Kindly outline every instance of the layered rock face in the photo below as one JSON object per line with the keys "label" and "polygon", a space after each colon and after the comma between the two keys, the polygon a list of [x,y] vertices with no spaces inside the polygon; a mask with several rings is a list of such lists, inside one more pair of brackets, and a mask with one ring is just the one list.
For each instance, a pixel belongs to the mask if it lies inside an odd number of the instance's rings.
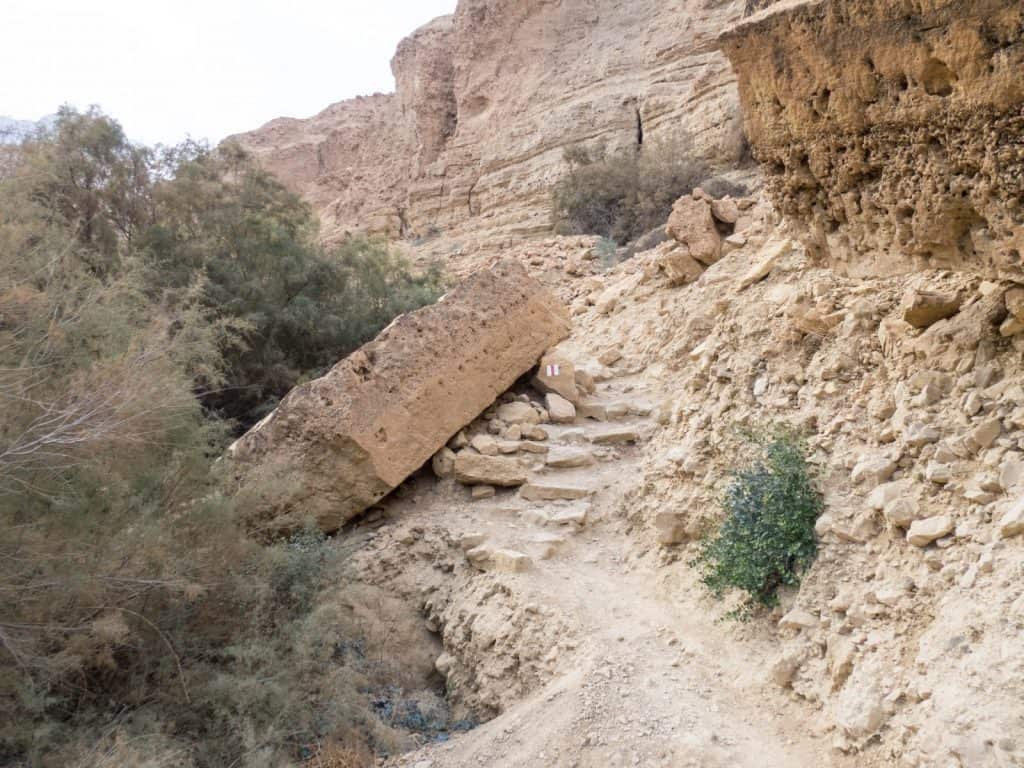
{"label": "layered rock face", "polygon": [[1024,184],[1024,7],[1018,0],[787,0],[769,5],[723,35],[722,45],[737,71],[748,136],[767,177],[768,190],[781,213],[805,226],[810,252],[855,275],[890,274],[932,267],[964,268],[1011,279],[1023,279],[1024,215],[1020,202]]}
{"label": "layered rock face", "polygon": [[457,228],[518,235],[549,231],[548,190],[567,169],[563,156],[566,146],[603,144],[610,149],[690,136],[696,151],[723,165],[735,159],[743,150],[734,78],[727,61],[713,43],[718,32],[744,12],[741,0],[636,0],[628,4],[610,0],[460,0],[454,16],[437,19],[403,41],[392,62],[398,93],[344,101],[307,120],[276,120],[256,131],[235,137],[288,185],[309,199],[322,217],[327,238],[358,230],[414,239]]}
{"label": "layered rock face", "polygon": [[473,276],[433,306],[400,317],[377,338],[335,366],[326,376],[294,389],[273,413],[233,445],[231,452],[245,514],[261,529],[272,532],[290,530],[313,518],[324,531],[332,532],[395,488],[536,363],[545,350],[566,336],[570,325],[566,310],[516,262],[506,261]]}

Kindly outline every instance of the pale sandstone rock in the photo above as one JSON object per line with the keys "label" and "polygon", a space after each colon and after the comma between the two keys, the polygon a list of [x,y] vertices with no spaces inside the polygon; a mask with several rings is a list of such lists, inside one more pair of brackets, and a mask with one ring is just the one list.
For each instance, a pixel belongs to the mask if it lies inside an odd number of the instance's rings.
{"label": "pale sandstone rock", "polygon": [[530,501],[575,500],[585,498],[593,494],[592,490],[576,486],[547,483],[531,482],[522,486],[520,490],[521,497]]}
{"label": "pale sandstone rock", "polygon": [[1020,535],[1024,532],[1024,496],[1012,504],[1008,510],[1001,517],[998,524],[1000,535],[1004,538],[1009,538]]}
{"label": "pale sandstone rock", "polygon": [[628,428],[621,428],[602,432],[594,434],[591,438],[592,442],[599,445],[626,443],[636,443],[639,439],[639,435],[636,430]]}
{"label": "pale sandstone rock", "polygon": [[685,285],[696,281],[703,274],[705,267],[691,256],[688,248],[674,243],[669,242],[659,246],[657,264],[667,277],[671,285],[676,286]]}
{"label": "pale sandstone rock", "polygon": [[436,476],[440,478],[445,478],[450,477],[454,474],[455,452],[446,446],[436,453],[432,459],[432,468]]}
{"label": "pale sandstone rock", "polygon": [[[1017,202],[1024,159],[1012,150],[1024,134],[1018,115],[1024,99],[1018,75],[1024,66],[1024,6],[1017,0],[940,1],[911,5],[893,0],[792,0],[773,4],[727,31],[719,41],[737,71],[747,134],[766,176],[766,188],[783,217],[798,225],[811,256],[847,273],[862,275],[893,274],[940,266],[1019,280],[1024,276],[1019,254],[1024,233],[1024,210]],[[907,151],[908,146],[929,147],[928,151]]]}
{"label": "pale sandstone rock", "polygon": [[915,521],[921,518],[921,514],[918,504],[914,499],[906,497],[902,497],[894,500],[885,506],[883,513],[887,521],[894,526],[900,528],[907,528]]}
{"label": "pale sandstone rock", "polygon": [[667,546],[673,546],[689,540],[688,529],[688,521],[685,515],[677,512],[667,511],[661,511],[655,515],[654,522],[658,543]]}
{"label": "pale sandstone rock", "polygon": [[955,526],[953,519],[947,514],[914,521],[907,532],[907,541],[914,546],[923,548],[952,532]]}
{"label": "pale sandstone rock", "polygon": [[988,448],[998,438],[1002,431],[1001,419],[993,418],[983,422],[972,430],[969,435],[968,439],[973,447],[978,450]]}
{"label": "pale sandstone rock", "polygon": [[285,531],[312,517],[324,531],[333,531],[387,494],[443,447],[450,436],[482,412],[549,348],[566,336],[570,325],[564,308],[516,262],[504,261],[473,275],[434,305],[398,318],[375,339],[335,366],[327,375],[293,389],[274,412],[235,443],[230,452],[236,489],[246,497],[244,506],[253,526],[268,532]]}
{"label": "pale sandstone rock", "polygon": [[892,502],[909,491],[913,485],[912,481],[906,480],[885,483],[875,488],[869,495],[867,501],[868,505],[873,509],[878,510],[882,510]]}
{"label": "pale sandstone rock", "polygon": [[512,573],[519,573],[528,570],[532,567],[532,561],[530,557],[524,553],[513,550],[503,549],[493,551],[491,558],[491,564],[494,570],[501,572]]}
{"label": "pale sandstone rock", "polygon": [[552,423],[559,424],[573,423],[576,418],[576,409],[570,401],[555,393],[550,393],[545,396],[545,402]]}
{"label": "pale sandstone rock", "polygon": [[790,239],[785,239],[773,245],[763,249],[761,259],[751,267],[747,273],[740,279],[740,290],[745,289],[767,277],[775,267],[781,258],[788,254],[792,246]]}
{"label": "pale sandstone rock", "polygon": [[802,629],[812,629],[816,628],[820,625],[820,621],[819,617],[803,609],[793,609],[783,616],[779,623],[780,628],[801,630]]}
{"label": "pale sandstone rock", "polygon": [[559,448],[554,450],[549,451],[545,462],[548,467],[556,469],[560,469],[577,468],[586,466],[590,466],[596,463],[596,459],[592,451],[583,449],[563,448]]}
{"label": "pale sandstone rock", "polygon": [[579,396],[576,380],[576,369],[573,363],[558,355],[546,355],[541,359],[538,369],[532,381],[535,387],[542,393],[553,393],[572,403],[578,402]]}
{"label": "pale sandstone rock", "polygon": [[868,482],[878,484],[889,480],[898,468],[898,462],[889,456],[868,454],[862,457],[853,468],[851,478],[855,483]]}
{"label": "pale sandstone rock", "polygon": [[867,688],[852,687],[844,689],[839,698],[836,710],[836,722],[847,737],[857,740],[864,739],[878,731],[885,721],[882,697],[874,687]]}
{"label": "pale sandstone rock", "polygon": [[711,212],[715,219],[726,224],[735,224],[740,216],[740,211],[736,201],[729,197],[711,201]]}
{"label": "pale sandstone rock", "polygon": [[959,311],[961,302],[958,296],[918,290],[911,290],[903,298],[902,316],[904,321],[917,328],[926,328],[941,320],[951,317]]}
{"label": "pale sandstone rock", "polygon": [[676,201],[666,227],[666,234],[677,242],[687,247],[689,256],[700,263],[710,266],[721,258],[721,236],[716,228],[710,205],[706,200],[691,196],[685,196]]}
{"label": "pale sandstone rock", "polygon": [[489,485],[505,487],[520,486],[527,482],[528,473],[515,459],[499,456],[488,456],[475,453],[464,449],[456,455],[454,470],[456,481],[466,485]]}
{"label": "pale sandstone rock", "polygon": [[497,411],[497,417],[507,424],[512,425],[519,425],[524,436],[527,436],[526,426],[539,424],[541,421],[540,413],[530,404],[518,401],[502,404]]}
{"label": "pale sandstone rock", "polygon": [[486,456],[495,456],[500,453],[498,441],[490,435],[481,434],[473,437],[470,441],[470,446],[479,453]]}
{"label": "pale sandstone rock", "polygon": [[474,485],[471,490],[471,499],[475,501],[493,498],[496,494],[496,489],[490,485]]}

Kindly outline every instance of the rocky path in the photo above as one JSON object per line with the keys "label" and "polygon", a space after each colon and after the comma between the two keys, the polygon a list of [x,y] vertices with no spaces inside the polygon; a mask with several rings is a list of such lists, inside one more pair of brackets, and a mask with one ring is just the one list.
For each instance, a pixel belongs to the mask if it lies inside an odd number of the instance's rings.
{"label": "rocky path", "polygon": [[[654,569],[625,561],[628,542],[616,523],[621,490],[639,470],[641,443],[656,429],[641,379],[621,378],[602,383],[593,400],[611,408],[608,422],[585,418],[568,425],[546,426],[550,433],[548,458],[519,493],[505,493],[470,506],[468,514],[446,514],[440,505],[422,504],[420,514],[443,515],[453,534],[477,545],[466,556],[480,558],[480,569],[497,571],[504,582],[557,615],[581,640],[575,652],[561,656],[559,674],[548,684],[495,719],[447,743],[426,747],[393,763],[418,768],[506,767],[611,768],[618,766],[759,766],[818,766],[830,764],[823,742],[811,738],[796,710],[779,710],[778,698],[769,699],[749,655],[761,651],[753,645],[730,645],[722,628],[702,611],[698,597],[667,596]],[[546,489],[536,499],[530,488]]]}

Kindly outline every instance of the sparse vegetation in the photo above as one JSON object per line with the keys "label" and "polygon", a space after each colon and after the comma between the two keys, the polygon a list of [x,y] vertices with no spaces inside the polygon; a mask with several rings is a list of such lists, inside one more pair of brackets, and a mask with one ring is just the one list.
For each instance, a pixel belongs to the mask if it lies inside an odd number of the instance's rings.
{"label": "sparse vegetation", "polygon": [[[364,693],[393,677],[385,665],[353,663],[326,673],[336,643],[359,640],[360,627],[329,604],[323,584],[343,579],[322,538],[307,534],[266,549],[253,544],[238,529],[232,502],[219,494],[214,462],[233,433],[263,414],[296,382],[315,375],[373,335],[398,313],[434,300],[443,286],[437,269],[419,275],[380,244],[356,238],[332,250],[321,249],[310,209],[234,148],[213,150],[192,144],[158,152],[128,142],[118,124],[95,110],[83,114],[65,108],[53,128],[11,149],[0,179],[0,593],[0,761],[6,765],[59,766],[151,765],[248,767],[298,765],[311,756],[309,745],[335,738],[338,754],[358,755],[397,737],[373,716]],[[324,697],[307,695],[314,680]]]}
{"label": "sparse vegetation", "polygon": [[703,570],[703,582],[719,597],[728,589],[742,589],[748,596],[748,608],[756,605],[771,606],[777,603],[777,589],[782,586],[798,586],[802,572],[813,562],[817,549],[815,523],[822,510],[822,501],[814,485],[806,459],[804,444],[791,430],[775,427],[766,434],[751,437],[758,454],[749,465],[736,471],[728,484],[723,500],[725,518],[717,532],[706,539],[696,563]]}
{"label": "sparse vegetation", "polygon": [[569,173],[555,185],[552,194],[552,214],[555,230],[563,234],[591,234],[609,238],[622,246],[664,224],[676,199],[702,185],[711,185],[716,196],[745,194],[746,190],[714,176],[709,166],[696,155],[689,140],[680,140],[669,143],[651,143],[610,153],[601,148],[589,150],[579,145],[566,150],[565,159],[569,166]]}

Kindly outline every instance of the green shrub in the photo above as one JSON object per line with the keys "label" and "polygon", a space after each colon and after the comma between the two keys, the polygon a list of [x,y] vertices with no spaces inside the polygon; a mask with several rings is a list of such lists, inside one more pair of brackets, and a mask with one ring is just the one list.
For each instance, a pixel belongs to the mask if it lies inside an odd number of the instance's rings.
{"label": "green shrub", "polygon": [[552,224],[560,234],[592,234],[612,239],[621,245],[632,241],[657,227],[663,226],[676,200],[702,184],[715,183],[715,194],[745,194],[746,189],[713,178],[710,167],[694,153],[690,141],[684,139],[662,144],[650,143],[609,154],[602,149],[590,151],[578,146],[566,150],[565,157],[570,172],[556,184],[552,192]]}
{"label": "green shrub", "polygon": [[788,430],[776,429],[766,435],[753,438],[760,454],[750,465],[735,472],[728,485],[723,501],[726,517],[717,533],[705,540],[696,563],[702,570],[703,581],[718,597],[731,587],[742,590],[748,594],[748,605],[776,605],[779,586],[797,586],[803,571],[812,563],[817,551],[815,523],[822,510],[822,500],[815,488],[807,463],[804,444]]}
{"label": "green shrub", "polygon": [[303,534],[284,544],[264,549],[245,536],[236,520],[235,502],[220,494],[215,459],[223,453],[235,423],[254,419],[299,378],[315,375],[406,310],[434,300],[443,285],[437,269],[419,273],[380,244],[355,239],[329,251],[317,244],[315,221],[307,206],[230,147],[218,152],[188,144],[162,153],[129,143],[117,123],[95,110],[82,114],[65,108],[53,128],[6,152],[0,170],[0,764],[86,767],[135,764],[143,755],[151,765],[257,768],[301,764],[304,745],[329,736],[357,749],[401,737],[372,714],[364,694],[402,673],[392,665],[335,665],[333,647],[342,640],[360,641],[365,627],[349,617],[341,595],[352,586],[320,534]]}

